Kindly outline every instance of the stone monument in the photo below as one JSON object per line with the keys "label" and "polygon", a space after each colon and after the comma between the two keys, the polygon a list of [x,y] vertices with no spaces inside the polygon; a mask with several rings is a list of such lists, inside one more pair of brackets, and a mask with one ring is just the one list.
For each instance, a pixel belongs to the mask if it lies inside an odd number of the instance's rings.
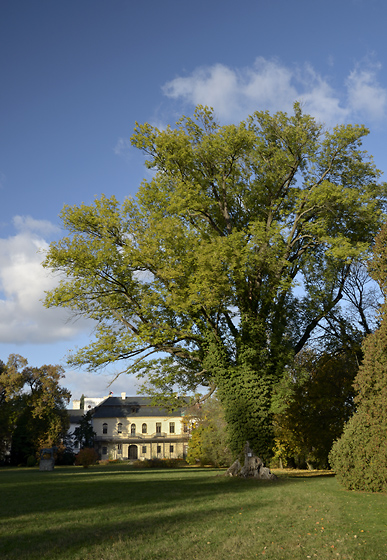
{"label": "stone monument", "polygon": [[249,442],[247,441],[244,448],[244,462],[243,467],[238,459],[232,464],[226,472],[226,476],[237,476],[245,478],[253,478],[265,480],[275,480],[277,477],[271,472],[269,468],[265,467],[261,459],[255,455],[253,451],[250,447]]}
{"label": "stone monument", "polygon": [[42,471],[52,471],[54,470],[55,460],[54,454],[57,449],[56,447],[51,447],[53,448],[46,448],[41,451],[40,457],[39,470]]}

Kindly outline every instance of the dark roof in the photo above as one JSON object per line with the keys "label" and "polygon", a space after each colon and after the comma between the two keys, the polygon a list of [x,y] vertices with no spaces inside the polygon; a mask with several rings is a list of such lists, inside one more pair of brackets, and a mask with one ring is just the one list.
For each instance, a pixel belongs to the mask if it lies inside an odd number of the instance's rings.
{"label": "dark roof", "polygon": [[67,409],[67,412],[69,417],[70,423],[79,423],[79,422],[82,417],[87,411],[82,409]]}
{"label": "dark roof", "polygon": [[153,406],[151,397],[127,397],[123,399],[119,397],[109,397],[94,408],[93,418],[131,417],[133,418],[147,416],[162,417],[174,417],[182,415],[184,409],[180,408],[172,410],[163,407]]}

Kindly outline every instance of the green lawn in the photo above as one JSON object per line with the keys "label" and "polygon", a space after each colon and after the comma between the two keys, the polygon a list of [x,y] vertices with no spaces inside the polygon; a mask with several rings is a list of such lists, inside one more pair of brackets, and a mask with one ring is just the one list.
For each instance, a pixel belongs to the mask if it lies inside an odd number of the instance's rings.
{"label": "green lawn", "polygon": [[132,470],[127,466],[118,464],[87,469],[72,467],[56,467],[54,472],[40,472],[36,469],[0,469],[0,556],[1,560],[32,559],[112,560],[130,558],[138,560],[162,559],[175,560],[214,560],[262,558],[275,560],[320,559],[374,560],[387,557],[387,495],[347,492],[340,487],[333,476],[312,476],[308,473],[280,473],[280,478],[274,483],[224,478],[217,469]]}

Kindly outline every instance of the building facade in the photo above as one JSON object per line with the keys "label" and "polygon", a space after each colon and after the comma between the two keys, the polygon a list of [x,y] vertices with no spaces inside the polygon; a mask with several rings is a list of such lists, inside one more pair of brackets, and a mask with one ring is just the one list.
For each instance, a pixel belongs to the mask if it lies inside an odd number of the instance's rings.
{"label": "building facade", "polygon": [[164,459],[169,458],[182,458],[186,456],[188,441],[188,427],[184,420],[184,409],[178,409],[171,412],[165,409],[152,405],[150,397],[126,397],[126,393],[122,393],[120,397],[109,396],[95,407],[93,415],[93,428],[96,435],[94,439],[96,449],[101,459],[142,460],[156,458]]}

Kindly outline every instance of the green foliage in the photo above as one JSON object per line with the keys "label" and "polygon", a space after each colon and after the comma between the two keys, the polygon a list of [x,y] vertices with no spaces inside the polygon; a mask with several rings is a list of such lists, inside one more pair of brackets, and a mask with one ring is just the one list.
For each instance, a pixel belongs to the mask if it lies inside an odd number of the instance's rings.
{"label": "green foliage", "polygon": [[65,438],[69,423],[65,405],[69,402],[70,393],[59,385],[60,380],[63,376],[63,368],[59,366],[44,365],[39,368],[28,366],[27,360],[17,355],[11,355],[0,373],[0,416],[6,420],[0,432],[3,455],[6,448],[10,446],[12,464],[25,464],[29,456],[34,455],[42,448],[57,445]]}
{"label": "green foliage", "polygon": [[[217,387],[229,427],[233,454],[241,452],[247,438],[256,453],[267,461],[274,442],[271,402],[273,389],[282,377],[285,365],[304,347],[313,331],[341,301],[353,262],[365,257],[380,225],[387,186],[379,183],[380,173],[360,145],[368,131],[363,127],[346,125],[327,132],[295,104],[294,114],[257,112],[239,125],[219,126],[209,108],[198,107],[193,118],[183,117],[174,127],[160,130],[148,124],[137,125],[131,142],[148,155],[146,165],[155,171],[153,178],[141,184],[136,199],[127,198],[121,206],[116,199],[102,196],[91,205],[67,206],[62,211],[63,224],[70,234],[50,247],[44,266],[62,274],[61,285],[47,295],[46,306],[63,306],[96,322],[94,342],[70,356],[70,364],[96,370],[112,362],[122,363],[125,371],[140,374],[162,394],[195,392],[199,386]],[[302,282],[304,297],[296,297],[293,287]]]}
{"label": "green foliage", "polygon": [[37,462],[36,457],[34,455],[30,455],[27,459],[26,466],[28,467],[32,467],[36,466]]}
{"label": "green foliage", "polygon": [[[345,427],[343,435],[333,445],[329,458],[339,480],[346,488],[371,491],[383,491],[387,490],[387,331],[387,303],[385,302],[380,311],[381,323],[380,328],[366,339],[363,346],[364,358],[355,380],[355,388],[358,392],[355,402],[357,406],[356,411]],[[387,252],[386,247],[387,229],[385,225],[378,236],[375,246],[375,254],[371,267],[374,278],[380,285],[385,295]]]}
{"label": "green foliage", "polygon": [[311,350],[300,353],[292,368],[287,369],[287,376],[277,388],[273,404],[275,415],[275,461],[284,466],[322,468],[328,468],[328,456],[334,440],[342,434],[344,425],[354,412],[354,391],[353,384],[358,368],[358,357],[355,346],[344,348],[338,348],[334,354],[325,352],[318,354]]}
{"label": "green foliage", "polygon": [[78,443],[81,448],[88,448],[92,447],[94,442],[94,438],[96,434],[93,429],[92,424],[92,411],[87,411],[81,418],[78,426],[74,429],[73,436],[74,440]]}
{"label": "green foliage", "polygon": [[229,445],[229,438],[223,408],[219,400],[214,396],[204,402],[200,408],[193,411],[191,420],[194,424],[188,446],[187,463],[191,464],[212,465],[216,467],[228,467],[232,462],[232,456]]}
{"label": "green foliage", "polygon": [[99,458],[98,454],[94,448],[84,448],[80,450],[76,456],[75,461],[75,465],[80,466],[80,465],[84,467],[84,468],[88,468],[90,466],[97,463]]}

